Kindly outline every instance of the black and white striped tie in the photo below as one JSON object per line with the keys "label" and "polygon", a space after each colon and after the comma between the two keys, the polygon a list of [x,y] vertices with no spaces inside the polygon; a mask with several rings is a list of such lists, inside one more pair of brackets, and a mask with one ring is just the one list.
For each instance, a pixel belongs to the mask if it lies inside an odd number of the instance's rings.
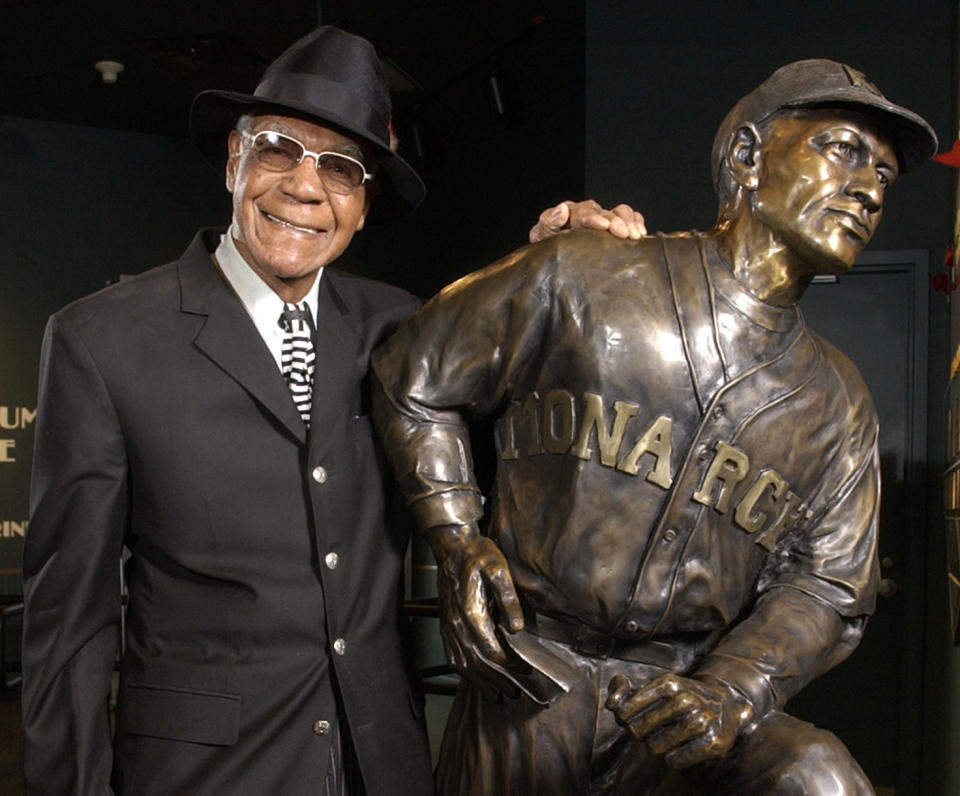
{"label": "black and white striped tie", "polygon": [[278,321],[279,325],[284,331],[281,352],[281,369],[296,406],[305,424],[309,427],[315,360],[313,320],[307,303],[295,304],[285,302],[283,311]]}

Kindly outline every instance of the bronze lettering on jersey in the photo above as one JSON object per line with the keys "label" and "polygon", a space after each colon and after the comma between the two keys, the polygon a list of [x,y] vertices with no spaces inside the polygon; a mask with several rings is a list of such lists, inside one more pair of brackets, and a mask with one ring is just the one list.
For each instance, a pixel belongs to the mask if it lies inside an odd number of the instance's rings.
{"label": "bronze lettering on jersey", "polygon": [[[671,470],[673,420],[661,414],[636,437],[628,432],[637,432],[638,404],[616,399],[612,404],[612,419],[606,408],[610,404],[601,395],[585,391],[579,403],[569,390],[553,388],[543,398],[535,391],[521,401],[512,402],[498,424],[500,458],[505,461],[518,460],[522,455],[569,454],[586,461],[593,460],[632,476],[642,475],[645,480],[665,490],[672,487],[675,478]],[[720,439],[715,444],[700,483],[690,499],[721,514],[732,513],[733,522],[767,550],[772,550],[783,533],[796,525],[808,513],[808,507],[790,488],[789,482],[773,468],[765,467],[750,481],[751,462],[747,453]],[[628,451],[621,456],[621,450],[628,446]]]}
{"label": "bronze lettering on jersey", "polygon": [[735,520],[740,527],[750,533],[755,533],[760,530],[767,519],[767,513],[754,511],[757,503],[764,492],[769,488],[770,498],[775,504],[789,484],[772,468],[764,468],[753,483],[735,509]]}
{"label": "bronze lettering on jersey", "polygon": [[792,527],[802,518],[809,514],[807,507],[795,493],[788,491],[783,501],[778,514],[770,527],[760,533],[756,541],[768,550],[773,550],[781,534]]}
{"label": "bronze lettering on jersey", "polygon": [[578,458],[589,460],[594,452],[589,446],[591,435],[595,429],[600,455],[600,463],[611,468],[617,464],[617,458],[628,420],[639,412],[639,405],[618,400],[614,404],[615,416],[612,429],[608,430],[602,397],[592,393],[584,393],[584,415],[577,440],[571,451]]}
{"label": "bronze lettering on jersey", "polygon": [[[745,453],[719,440],[715,446],[715,454],[700,486],[693,496],[694,501],[708,506],[712,505],[721,514],[728,512],[730,499],[735,487],[747,477],[751,463]],[[715,501],[713,495],[719,484],[719,493]]]}
{"label": "bronze lettering on jersey", "polygon": [[555,389],[548,392],[544,400],[543,423],[543,446],[547,453],[561,454],[567,452],[573,443],[576,420],[575,403],[574,396],[569,391],[561,389]]}
{"label": "bronze lettering on jersey", "polygon": [[672,419],[662,414],[646,429],[632,449],[617,463],[617,469],[632,475],[638,475],[640,457],[648,453],[654,458],[654,465],[645,475],[646,480],[668,490],[672,486],[673,480],[670,470],[670,463],[672,452]]}

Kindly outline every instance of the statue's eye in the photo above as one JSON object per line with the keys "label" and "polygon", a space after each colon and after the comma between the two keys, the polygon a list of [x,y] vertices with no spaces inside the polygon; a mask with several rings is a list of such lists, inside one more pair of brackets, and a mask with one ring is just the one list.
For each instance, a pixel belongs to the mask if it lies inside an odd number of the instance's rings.
{"label": "statue's eye", "polygon": [[827,149],[833,154],[842,160],[847,161],[852,161],[856,159],[857,153],[857,149],[852,143],[844,141],[834,141],[828,144]]}

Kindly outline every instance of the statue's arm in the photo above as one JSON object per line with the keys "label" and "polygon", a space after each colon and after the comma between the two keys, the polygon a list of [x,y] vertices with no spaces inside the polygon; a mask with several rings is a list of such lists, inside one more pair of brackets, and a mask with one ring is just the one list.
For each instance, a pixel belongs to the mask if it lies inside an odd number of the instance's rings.
{"label": "statue's arm", "polygon": [[374,356],[374,416],[387,456],[418,525],[437,557],[441,624],[450,663],[466,674],[485,671],[488,660],[502,665],[507,659],[495,633],[495,613],[512,631],[523,627],[522,615],[506,559],[493,541],[480,533],[477,525],[483,513],[483,500],[475,479],[466,416],[491,414],[509,400],[513,386],[539,347],[550,313],[549,282],[540,249],[554,250],[554,244],[544,244],[533,253],[527,248],[448,287],[425,305]]}
{"label": "statue's arm", "polygon": [[804,531],[773,552],[776,564],[760,583],[761,593],[750,612],[731,629],[688,677],[670,673],[634,691],[626,678],[613,679],[607,704],[636,739],[645,742],[654,754],[663,754],[669,764],[681,767],[726,754],[741,732],[747,731],[772,710],[779,709],[808,682],[845,659],[858,644],[874,604],[878,579],[876,550],[879,467],[875,439],[852,476],[837,487],[831,506]]}
{"label": "statue's arm", "polygon": [[873,611],[879,579],[877,548],[879,496],[879,460],[874,426],[873,439],[855,473],[837,488],[833,502],[809,528],[773,552],[778,564],[761,581],[761,595],[750,614],[727,634],[699,667],[748,695],[760,715],[781,707],[805,685],[849,656],[861,639],[869,615]]}

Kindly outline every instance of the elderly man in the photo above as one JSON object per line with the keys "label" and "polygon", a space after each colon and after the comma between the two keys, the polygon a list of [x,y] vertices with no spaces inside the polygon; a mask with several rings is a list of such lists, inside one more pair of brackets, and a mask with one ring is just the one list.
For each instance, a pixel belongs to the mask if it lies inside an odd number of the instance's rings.
{"label": "elderly man", "polygon": [[[514,794],[871,793],[866,777],[836,737],[781,712],[786,699],[853,651],[875,604],[878,488],[877,417],[865,385],[849,359],[805,327],[796,303],[814,276],[847,271],[875,231],[889,184],[935,151],[936,138],[924,119],[890,102],[856,70],[833,61],[815,60],[786,65],[734,107],[718,131],[712,157],[721,213],[714,229],[622,241],[588,232],[569,233],[526,248],[444,289],[373,356],[383,389],[374,412],[399,480],[436,556],[444,633],[451,663],[464,673],[442,747],[438,778],[441,794]],[[486,508],[475,484],[464,415],[496,416],[497,470],[493,495]]]}
{"label": "elderly man", "polygon": [[[203,230],[180,259],[77,302],[52,317],[44,340],[30,528],[25,547],[24,722],[23,763],[27,794],[285,794],[422,796],[433,789],[419,690],[403,631],[398,589],[407,533],[391,514],[387,479],[368,416],[368,355],[417,304],[399,289],[328,269],[371,215],[386,217],[417,206],[425,193],[418,175],[391,147],[389,93],[374,50],[367,41],[327,26],[300,40],[269,67],[253,96],[213,90],[197,96],[190,126],[198,147],[222,169],[234,204],[230,232]],[[129,597],[114,741],[107,709],[122,613],[118,565],[126,550]],[[572,207],[578,219],[626,235],[639,232],[632,213],[597,213],[582,205]],[[553,232],[571,208],[561,204],[538,227]]]}

